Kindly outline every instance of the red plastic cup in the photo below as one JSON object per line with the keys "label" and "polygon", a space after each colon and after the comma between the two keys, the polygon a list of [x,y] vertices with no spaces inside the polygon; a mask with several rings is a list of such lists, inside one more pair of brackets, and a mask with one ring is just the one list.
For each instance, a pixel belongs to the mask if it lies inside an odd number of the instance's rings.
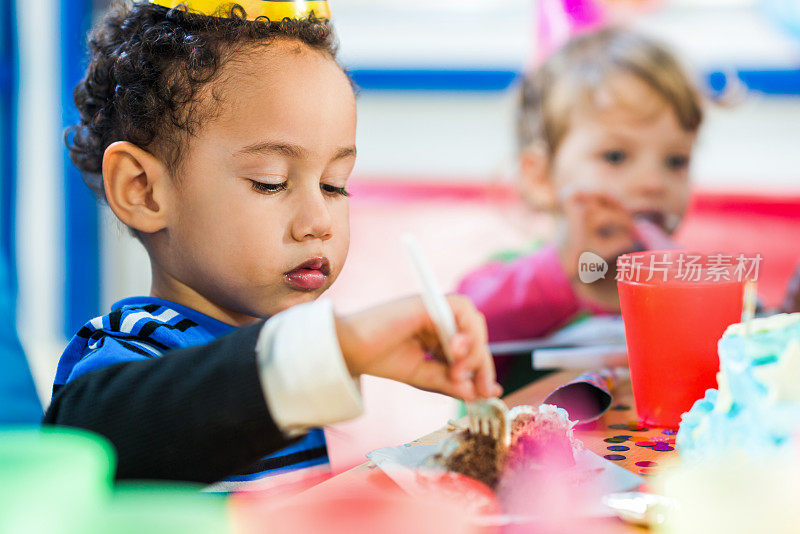
{"label": "red plastic cup", "polygon": [[623,255],[617,260],[617,279],[621,309],[624,324],[633,392],[639,419],[645,426],[675,428],[679,426],[681,414],[689,410],[695,401],[703,397],[706,390],[717,386],[716,375],[719,370],[717,343],[728,326],[741,320],[745,279],[741,263],[732,255],[705,255],[674,251],[650,251]]}

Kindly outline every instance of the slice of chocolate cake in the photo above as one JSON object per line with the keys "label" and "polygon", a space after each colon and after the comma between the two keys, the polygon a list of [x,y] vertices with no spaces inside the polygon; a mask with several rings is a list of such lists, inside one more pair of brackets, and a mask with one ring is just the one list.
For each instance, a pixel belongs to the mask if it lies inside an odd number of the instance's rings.
{"label": "slice of chocolate cake", "polygon": [[456,437],[458,444],[449,454],[442,454],[441,462],[448,470],[456,472],[477,480],[492,488],[496,486],[503,469],[506,452],[500,441],[496,440],[490,436],[479,434],[473,434],[468,431],[461,431]]}
{"label": "slice of chocolate cake", "polygon": [[574,438],[572,428],[575,424],[570,422],[565,411],[554,406],[543,405],[537,410],[529,406],[520,406],[508,411],[507,424],[511,430],[510,443],[506,444],[489,436],[471,433],[466,430],[459,431],[444,442],[441,452],[433,459],[447,469],[475,479],[493,488],[498,486],[502,478],[510,473],[547,467],[556,469],[572,467],[575,463],[575,453],[582,449],[582,444]]}

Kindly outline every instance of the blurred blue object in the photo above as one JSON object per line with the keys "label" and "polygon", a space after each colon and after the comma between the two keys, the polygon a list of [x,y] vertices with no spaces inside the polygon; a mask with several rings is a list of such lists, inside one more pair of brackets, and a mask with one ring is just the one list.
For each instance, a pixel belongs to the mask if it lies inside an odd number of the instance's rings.
{"label": "blurred blue object", "polygon": [[0,425],[39,425],[43,414],[41,406],[27,361],[17,337],[16,328],[15,300],[7,259],[0,253]]}
{"label": "blurred blue object", "polygon": [[762,5],[769,15],[780,25],[796,38],[800,40],[800,3],[796,0],[762,0]]}
{"label": "blurred blue object", "polygon": [[[720,96],[729,89],[730,83],[743,84],[748,91],[767,95],[786,96],[800,96],[800,69],[760,69],[758,70],[714,71],[706,75],[707,87],[711,94],[715,96]],[[731,80],[732,75],[735,79]]]}
{"label": "blurred blue object", "polygon": [[348,71],[359,90],[378,91],[466,91],[493,92],[507,90],[519,77],[519,72],[507,70],[492,70],[470,69],[466,70],[452,69],[381,69],[355,68]]}

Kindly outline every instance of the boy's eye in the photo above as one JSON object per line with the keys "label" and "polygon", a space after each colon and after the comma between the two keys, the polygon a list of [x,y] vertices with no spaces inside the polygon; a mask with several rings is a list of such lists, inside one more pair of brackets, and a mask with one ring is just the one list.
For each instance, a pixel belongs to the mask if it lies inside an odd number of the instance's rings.
{"label": "boy's eye", "polygon": [[618,165],[624,162],[627,157],[626,151],[621,150],[611,150],[605,151],[602,155],[603,159],[608,163],[614,165]]}
{"label": "boy's eye", "polygon": [[250,180],[252,189],[259,193],[266,194],[270,194],[286,190],[287,188],[287,182],[283,182],[278,184],[261,182],[256,180]]}
{"label": "boy's eye", "polygon": [[682,155],[671,155],[666,158],[666,165],[669,169],[674,170],[681,170],[687,168],[689,164],[689,157]]}
{"label": "boy's eye", "polygon": [[332,185],[326,184],[321,184],[321,188],[325,193],[333,195],[337,195],[347,197],[349,196],[349,192],[347,191],[345,187],[337,187]]}

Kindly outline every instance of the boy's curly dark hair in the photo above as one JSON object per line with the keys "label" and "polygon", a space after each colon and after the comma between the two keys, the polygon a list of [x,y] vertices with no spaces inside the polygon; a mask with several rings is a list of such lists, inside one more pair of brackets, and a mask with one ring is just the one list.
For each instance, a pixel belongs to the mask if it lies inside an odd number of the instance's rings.
{"label": "boy's curly dark hair", "polygon": [[330,22],[315,19],[271,21],[267,19],[248,21],[244,9],[238,4],[223,5],[215,18],[189,12],[184,8],[169,9],[139,0],[135,3],[121,2],[114,6],[89,35],[89,63],[85,76],[74,91],[74,99],[80,114],[80,123],[66,129],[65,138],[73,162],[84,174],[84,180],[100,199],[105,198],[101,173],[104,150],[115,141],[128,141],[158,155],[173,171],[180,165],[182,149],[204,121],[216,113],[220,98],[218,93],[203,90],[218,78],[222,66],[234,55],[254,46],[266,46],[278,39],[294,39],[335,59],[338,46]]}

